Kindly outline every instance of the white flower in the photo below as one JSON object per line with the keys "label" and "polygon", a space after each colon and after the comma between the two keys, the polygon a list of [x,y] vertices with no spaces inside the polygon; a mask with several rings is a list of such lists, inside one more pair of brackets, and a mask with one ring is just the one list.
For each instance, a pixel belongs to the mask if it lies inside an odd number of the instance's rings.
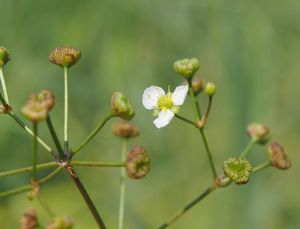
{"label": "white flower", "polygon": [[163,89],[157,86],[151,86],[145,89],[143,96],[143,104],[146,109],[150,110],[154,110],[154,116],[158,116],[153,122],[157,128],[164,127],[170,123],[173,118],[175,114],[179,112],[179,106],[183,104],[187,94],[188,90],[188,85],[180,86],[176,87],[175,91],[172,93],[169,91],[166,95]]}

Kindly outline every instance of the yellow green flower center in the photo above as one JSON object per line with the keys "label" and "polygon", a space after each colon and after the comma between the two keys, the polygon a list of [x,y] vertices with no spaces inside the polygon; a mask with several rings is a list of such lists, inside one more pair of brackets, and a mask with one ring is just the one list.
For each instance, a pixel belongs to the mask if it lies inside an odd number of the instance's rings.
{"label": "yellow green flower center", "polygon": [[163,96],[159,98],[158,103],[158,105],[159,109],[163,110],[170,109],[173,107],[173,102],[172,95],[173,94],[169,93],[168,94]]}

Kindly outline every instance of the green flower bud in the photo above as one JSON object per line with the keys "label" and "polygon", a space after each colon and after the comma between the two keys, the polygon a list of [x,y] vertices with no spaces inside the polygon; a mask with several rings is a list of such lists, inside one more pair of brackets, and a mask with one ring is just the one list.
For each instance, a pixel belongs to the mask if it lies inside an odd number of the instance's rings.
{"label": "green flower bud", "polygon": [[291,163],[288,159],[287,155],[286,155],[282,146],[277,143],[272,143],[268,148],[268,153],[269,151],[270,158],[272,162],[272,165],[277,168],[283,170],[289,169],[291,167]]}
{"label": "green flower bud", "polygon": [[132,119],[133,118],[135,114],[134,110],[129,101],[121,92],[115,92],[112,97],[111,102],[112,110],[112,114],[121,118],[128,121]]}
{"label": "green flower bud", "polygon": [[120,123],[115,123],[112,128],[113,128],[113,133],[117,136],[124,138],[131,138],[135,137],[139,135],[139,131],[137,127],[130,123],[126,122],[118,122]]}
{"label": "green flower bud", "polygon": [[230,178],[233,182],[239,185],[242,184],[246,184],[249,180],[251,174],[253,170],[253,167],[251,163],[247,160],[243,158],[240,159],[230,158],[223,162],[223,169],[226,176]]}
{"label": "green flower bud", "polygon": [[10,59],[10,55],[6,48],[2,47],[0,47],[0,68],[2,68]]}
{"label": "green flower bud", "polygon": [[46,229],[72,229],[74,225],[73,220],[68,217],[56,217],[51,223],[46,226]]}
{"label": "green flower bud", "polygon": [[80,59],[81,58],[81,54],[80,50],[72,47],[60,47],[52,50],[51,54],[50,52],[49,60],[54,64],[58,65],[62,67],[66,67],[68,68],[72,66],[77,63]]}
{"label": "green flower bud", "polygon": [[127,175],[131,178],[135,179],[139,179],[144,177],[149,173],[150,169],[150,160],[149,153],[141,146],[136,146],[130,151],[129,151],[126,164],[126,169]]}
{"label": "green flower bud", "polygon": [[205,89],[204,90],[206,95],[211,96],[213,96],[216,92],[216,87],[214,83],[210,82],[209,82],[205,85]]}
{"label": "green flower bud", "polygon": [[46,119],[48,115],[48,114],[53,107],[55,102],[55,98],[53,93],[48,90],[44,90],[37,94],[32,94],[29,98],[27,102],[23,107],[21,111],[25,118],[35,123],[40,122]]}
{"label": "green flower bud", "polygon": [[20,220],[21,225],[21,229],[33,229],[37,228],[38,224],[37,222],[37,218],[35,209],[31,208],[32,209],[28,209],[21,218],[21,222]]}
{"label": "green flower bud", "polygon": [[265,144],[269,139],[270,137],[270,133],[268,127],[264,125],[257,123],[253,123],[249,125],[248,125],[247,129],[247,133],[249,137],[253,140],[255,140],[259,143],[261,144]]}
{"label": "green flower bud", "polygon": [[173,65],[173,69],[174,67],[175,72],[184,77],[189,78],[191,77],[198,71],[199,67],[199,63],[198,59],[194,58],[189,59],[185,58],[187,59],[183,59],[176,61]]}

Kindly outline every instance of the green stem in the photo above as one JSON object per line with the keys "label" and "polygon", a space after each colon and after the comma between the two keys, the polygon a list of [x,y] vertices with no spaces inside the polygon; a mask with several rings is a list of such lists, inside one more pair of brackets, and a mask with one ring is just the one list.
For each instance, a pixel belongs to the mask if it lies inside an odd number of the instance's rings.
{"label": "green stem", "polygon": [[[6,191],[0,193],[0,197],[5,197],[21,193],[28,191],[30,191],[32,189],[32,185],[27,185],[17,188]],[[46,182],[58,174],[63,168],[64,167],[59,167],[52,172],[43,178],[36,182],[40,185],[44,184]]]}
{"label": "green stem", "polygon": [[175,117],[189,124],[192,124],[194,127],[196,124],[196,123],[192,121],[177,114],[175,114]]}
{"label": "green stem", "polygon": [[0,78],[2,89],[4,95],[5,101],[8,105],[9,103],[9,102],[7,90],[5,80],[3,73],[3,68],[0,68]]}
{"label": "green stem", "polygon": [[[125,178],[126,176],[125,169],[123,166],[120,171],[120,196],[119,213],[119,229],[123,229],[124,221],[124,215],[125,197]],[[123,139],[122,153],[121,158],[122,162],[124,162],[125,164],[127,152],[127,139]]]}
{"label": "green stem", "polygon": [[36,177],[36,173],[37,157],[37,139],[38,129],[38,125],[37,123],[33,123],[33,131],[34,135],[33,140],[33,151],[32,168],[32,176],[33,180],[37,180]]}
{"label": "green stem", "polygon": [[258,172],[266,168],[267,168],[272,165],[272,162],[271,161],[267,161],[267,162],[261,164],[255,167],[254,166],[253,173],[254,173]]}
{"label": "green stem", "polygon": [[[31,165],[30,167],[26,167],[18,169],[2,172],[0,173],[0,177],[2,177],[14,175],[26,172],[30,172],[34,169],[33,168]],[[54,167],[59,166],[59,164],[55,162],[48,162],[50,163],[38,164],[36,166],[36,170],[45,169]]]}
{"label": "green stem", "polygon": [[68,150],[69,141],[68,132],[69,131],[68,128],[68,94],[68,67],[64,67],[64,150],[67,154]]}
{"label": "green stem", "polygon": [[60,155],[61,159],[65,159],[65,155],[62,147],[60,143],[57,135],[52,123],[51,118],[49,113],[46,120],[48,128],[55,144],[58,151]]}
{"label": "green stem", "polygon": [[85,188],[81,182],[78,176],[71,165],[70,167],[70,165],[66,168],[69,175],[72,179],[73,181],[76,185],[82,196],[89,208],[92,214],[100,229],[106,229],[106,227],[102,219],[93,202],[90,197]]}
{"label": "green stem", "polygon": [[[215,180],[217,178],[217,174],[213,160],[211,151],[210,150],[206,134],[204,128],[200,128],[199,130],[205,147],[206,152],[209,162],[213,176],[213,180]],[[194,108],[194,112],[198,121],[200,121],[202,116],[199,104],[198,105],[198,101],[193,91],[191,79],[189,81],[188,79],[189,89],[189,94],[192,100],[192,103]]]}
{"label": "green stem", "polygon": [[[11,112],[10,114],[9,112],[10,117],[12,117],[19,125],[20,126],[27,132],[32,136],[34,137],[34,134],[32,130],[24,124],[24,123],[18,116]],[[48,145],[41,139],[37,136],[37,140],[40,144],[42,146],[49,152],[53,155],[51,156],[55,156],[55,152],[53,151],[49,145]]]}
{"label": "green stem", "polygon": [[205,147],[205,151],[206,151],[209,162],[213,175],[213,179],[214,181],[217,177],[217,174],[215,166],[213,161],[212,154],[210,150],[207,138],[206,133],[204,129],[205,128],[200,128],[199,130]]}
{"label": "green stem", "polygon": [[239,158],[246,158],[255,144],[257,143],[257,140],[255,139],[251,139],[249,143],[247,145],[244,150],[240,155]]}
{"label": "green stem", "polygon": [[[124,167],[125,165],[125,163],[106,163],[102,162],[86,161],[71,161],[70,164],[75,166],[92,167],[117,167],[115,168]],[[33,169],[32,165],[28,167],[26,167],[18,169],[2,172],[0,172],[0,177],[10,176],[26,172],[31,172]],[[39,170],[51,168],[55,167],[60,166],[60,164],[56,162],[47,162],[49,163],[37,164],[36,166],[36,170]]]}
{"label": "green stem", "polygon": [[206,189],[206,190],[193,200],[189,203],[181,210],[175,214],[172,218],[163,224],[159,227],[157,228],[160,229],[164,229],[168,227],[182,216],[190,209],[195,205],[202,200],[209,194],[215,190],[217,188],[214,186],[210,186],[210,187]]}
{"label": "green stem", "polygon": [[205,126],[206,122],[207,123],[209,115],[211,110],[212,104],[213,96],[209,96],[209,100],[206,112],[205,113],[201,120],[201,123],[202,127]]}
{"label": "green stem", "polygon": [[96,128],[92,131],[84,141],[74,150],[73,155],[74,155],[79,152],[82,148],[88,144],[102,128],[108,121],[114,117],[115,116],[111,114],[107,116],[102,122],[98,124]]}
{"label": "green stem", "polygon": [[81,161],[71,161],[70,164],[75,166],[79,166],[94,167],[124,167],[125,165],[125,163],[109,163],[99,162]]}

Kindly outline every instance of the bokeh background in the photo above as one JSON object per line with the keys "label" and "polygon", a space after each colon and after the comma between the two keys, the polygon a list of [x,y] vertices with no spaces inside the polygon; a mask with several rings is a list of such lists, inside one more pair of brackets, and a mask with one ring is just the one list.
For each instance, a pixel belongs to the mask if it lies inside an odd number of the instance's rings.
{"label": "bokeh background", "polygon": [[[142,144],[150,151],[152,160],[152,170],[148,177],[140,181],[127,179],[125,222],[125,228],[130,229],[156,228],[204,190],[210,183],[211,175],[201,139],[196,130],[178,120],[174,120],[168,127],[159,130],[152,124],[153,118],[151,113],[143,108],[141,101],[143,90],[151,85],[173,88],[182,83],[182,78],[173,72],[172,64],[175,60],[187,57],[197,57],[202,64],[198,74],[206,80],[216,82],[217,91],[207,130],[210,143],[218,170],[221,174],[222,161],[228,157],[238,155],[249,141],[244,131],[248,123],[256,121],[268,124],[272,132],[272,140],[282,143],[294,165],[291,169],[283,172],[270,168],[262,173],[255,174],[247,186],[233,186],[217,191],[195,207],[171,227],[175,229],[192,228],[273,228],[300,228],[300,184],[299,180],[300,96],[300,0],[277,1],[265,0],[239,1],[223,0],[167,0],[163,1],[117,0],[87,0],[83,1],[65,0],[40,1],[36,0],[0,0],[0,45],[9,49],[12,59],[4,69],[11,102],[17,115],[29,94],[47,88],[55,91],[57,102],[51,116],[61,138],[63,131],[63,71],[48,61],[48,56],[52,48],[69,44],[82,50],[82,60],[70,70],[70,116],[71,146],[76,147],[102,118],[110,111],[110,98],[114,91],[123,91],[135,106],[136,116],[133,121],[140,128],[141,136],[131,141],[129,145]],[[109,228],[117,228],[119,192],[119,169],[77,168],[78,172]],[[75,220],[75,229],[97,228],[87,208],[70,179],[63,173],[42,187],[42,196],[57,215],[69,215]],[[0,171],[27,166],[31,163],[31,138],[9,118],[2,114],[0,121]],[[107,125],[97,136],[76,158],[81,160],[120,161],[121,140],[112,135],[111,125],[115,120]],[[0,200],[0,228],[7,229],[19,228],[19,220],[24,211],[30,207],[37,209],[41,224],[48,222],[49,217],[36,201],[30,202],[23,193],[15,196]],[[1,191],[27,184],[31,174],[25,174],[0,179]],[[255,165],[268,160],[265,147],[256,146],[249,157]],[[188,100],[181,110],[181,115],[193,118],[191,105]],[[40,148],[39,161],[44,162],[51,160],[47,152]],[[41,125],[41,136],[53,145],[45,126]],[[200,99],[203,108],[207,101],[203,94]],[[44,175],[50,171],[43,171],[39,175]]]}

